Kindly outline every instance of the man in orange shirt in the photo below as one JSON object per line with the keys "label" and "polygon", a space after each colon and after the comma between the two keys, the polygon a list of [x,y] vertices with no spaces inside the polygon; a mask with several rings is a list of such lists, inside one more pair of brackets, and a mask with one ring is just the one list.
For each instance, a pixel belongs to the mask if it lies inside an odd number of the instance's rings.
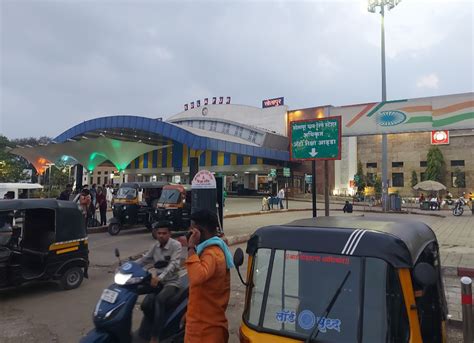
{"label": "man in orange shirt", "polygon": [[232,257],[228,247],[218,236],[217,228],[218,222],[216,214],[208,210],[200,210],[191,215],[191,235],[188,241],[188,257],[186,264],[189,281],[189,298],[186,318],[185,343],[223,343],[228,342],[229,335],[228,330],[228,323],[225,313],[228,305],[230,294],[230,270],[233,266]]}

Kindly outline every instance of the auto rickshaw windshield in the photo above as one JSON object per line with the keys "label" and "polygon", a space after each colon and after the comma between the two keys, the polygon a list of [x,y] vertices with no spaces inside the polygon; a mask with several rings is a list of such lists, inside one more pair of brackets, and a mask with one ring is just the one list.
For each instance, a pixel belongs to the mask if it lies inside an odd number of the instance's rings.
{"label": "auto rickshaw windshield", "polygon": [[116,197],[116,198],[123,199],[132,199],[136,197],[137,195],[137,191],[135,188],[127,187],[120,187],[118,191]]}
{"label": "auto rickshaw windshield", "polygon": [[175,189],[164,189],[158,202],[161,204],[177,204],[180,198],[180,194],[179,190]]}
{"label": "auto rickshaw windshield", "polygon": [[[386,342],[387,337],[401,337],[400,342],[404,342],[407,323],[400,286],[396,270],[384,261],[376,258],[367,258],[343,255],[333,255],[295,251],[259,248],[253,260],[253,277],[251,281],[250,298],[244,318],[250,327],[284,336],[305,340],[318,325],[318,340],[326,342]],[[326,317],[321,318],[348,271],[351,272],[340,293],[332,309]],[[395,325],[391,318],[397,318]]]}

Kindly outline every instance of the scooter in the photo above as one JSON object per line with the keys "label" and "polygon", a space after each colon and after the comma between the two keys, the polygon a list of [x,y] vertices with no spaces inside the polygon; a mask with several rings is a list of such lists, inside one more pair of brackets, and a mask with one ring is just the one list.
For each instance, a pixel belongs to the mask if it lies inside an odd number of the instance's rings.
{"label": "scooter", "polygon": [[454,216],[460,216],[462,215],[464,211],[464,207],[466,204],[465,200],[462,197],[457,200],[453,209],[452,212]]}
{"label": "scooter", "polygon": [[[151,274],[146,271],[138,264],[134,262],[128,262],[121,264],[119,252],[116,248],[115,253],[119,260],[119,268],[115,275],[113,284],[104,289],[93,314],[94,329],[81,339],[81,343],[113,343],[149,342],[153,319],[154,309],[145,311],[139,330],[132,334],[132,313],[139,295],[152,293],[154,289],[150,286]],[[184,342],[184,325],[182,320],[187,310],[188,294],[188,283],[187,274],[180,274],[180,289],[170,302],[170,306],[166,312],[165,319],[166,321],[158,342],[167,343]]]}

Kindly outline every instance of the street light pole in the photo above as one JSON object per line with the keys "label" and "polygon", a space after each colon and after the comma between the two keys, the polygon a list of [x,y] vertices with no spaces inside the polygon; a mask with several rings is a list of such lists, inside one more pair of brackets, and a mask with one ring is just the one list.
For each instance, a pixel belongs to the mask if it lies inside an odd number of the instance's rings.
{"label": "street light pole", "polygon": [[[380,7],[381,21],[381,62],[382,84],[382,102],[387,101],[386,88],[386,78],[385,55],[385,31],[384,26],[385,6],[388,6],[389,10],[396,6],[401,0],[368,0],[368,11],[374,13],[375,13],[377,7]],[[388,211],[388,187],[387,146],[388,145],[387,138],[387,134],[383,132],[382,137],[382,204],[384,212]]]}
{"label": "street light pole", "polygon": [[[383,133],[382,136],[382,201],[383,211],[386,212],[388,211],[388,183],[387,152],[388,138],[386,133]],[[384,4],[381,7],[381,57],[382,79],[382,102],[385,102],[387,100],[386,95],[386,79],[385,56],[385,41],[384,18]]]}

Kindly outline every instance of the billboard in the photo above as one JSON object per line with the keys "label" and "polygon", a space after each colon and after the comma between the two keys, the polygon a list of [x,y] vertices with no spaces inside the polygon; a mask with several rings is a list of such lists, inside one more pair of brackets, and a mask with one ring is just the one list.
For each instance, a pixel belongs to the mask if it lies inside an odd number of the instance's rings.
{"label": "billboard", "polygon": [[290,160],[341,160],[341,117],[326,117],[328,118],[314,119],[310,120],[292,121],[290,124]]}
{"label": "billboard", "polygon": [[330,106],[289,111],[288,115],[289,121],[307,119],[318,117],[320,112],[321,116],[342,116],[341,136],[353,136],[394,133],[422,132],[461,129],[474,129],[474,93],[459,94],[422,98],[397,100],[336,107]]}

